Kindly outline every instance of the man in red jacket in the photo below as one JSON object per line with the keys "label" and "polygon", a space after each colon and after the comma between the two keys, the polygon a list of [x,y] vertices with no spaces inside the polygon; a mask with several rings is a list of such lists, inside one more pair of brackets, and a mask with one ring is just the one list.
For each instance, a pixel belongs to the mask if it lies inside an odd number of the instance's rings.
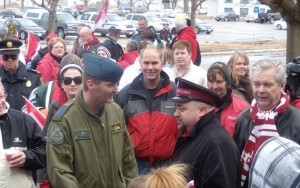
{"label": "man in red jacket", "polygon": [[195,63],[197,55],[198,44],[196,36],[196,34],[193,27],[191,26],[187,26],[187,22],[186,19],[178,19],[175,21],[175,25],[177,32],[177,40],[186,40],[190,43],[192,51],[192,62]]}
{"label": "man in red jacket", "polygon": [[92,52],[96,54],[98,48],[101,44],[98,38],[94,36],[89,27],[82,27],[82,28],[79,33],[79,35],[82,41],[79,48],[78,49],[75,53],[77,55],[81,58],[85,51],[86,52]]}

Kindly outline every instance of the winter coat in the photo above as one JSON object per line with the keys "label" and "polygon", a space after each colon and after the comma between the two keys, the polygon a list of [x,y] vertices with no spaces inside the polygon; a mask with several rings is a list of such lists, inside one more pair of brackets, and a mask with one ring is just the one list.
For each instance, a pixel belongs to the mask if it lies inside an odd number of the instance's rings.
{"label": "winter coat", "polygon": [[139,55],[138,51],[131,51],[133,52],[128,52],[122,55],[119,60],[118,63],[123,69],[124,70],[130,65],[132,65],[135,61],[136,59]]}
{"label": "winter coat", "polygon": [[41,84],[40,74],[39,74],[35,71],[30,69],[26,69],[25,65],[19,61],[19,67],[16,73],[12,75],[8,72],[4,70],[3,66],[0,70],[0,76],[2,79],[2,83],[4,87],[7,94],[7,98],[6,99],[12,109],[21,110],[25,103],[23,96],[27,98],[29,98],[31,92],[37,87]]}
{"label": "winter coat", "polygon": [[[29,116],[17,110],[9,109],[8,112],[0,117],[0,125],[1,129],[0,136],[0,154],[1,152],[0,161],[0,188],[13,188],[17,187],[28,188],[35,188],[35,186],[31,174],[31,170],[34,170],[45,167],[46,163],[46,142],[41,130],[37,123]],[[9,149],[13,148],[18,151],[24,152],[26,156],[25,164],[22,168],[10,169],[6,162],[3,154],[4,150]]]}
{"label": "winter coat", "polygon": [[171,98],[175,96],[176,87],[174,83],[169,81],[169,78],[166,73],[162,71],[161,74],[161,80],[159,85],[156,90],[155,96],[151,98],[142,80],[143,72],[133,80],[132,83],[123,88],[116,97],[116,102],[120,105],[124,112],[129,133],[134,146],[135,154],[136,158],[140,158],[150,164],[169,159],[172,155],[176,140],[179,133],[177,126],[177,122],[174,116],[175,110],[175,103],[170,101]]}
{"label": "winter coat", "polygon": [[196,39],[196,34],[193,27],[189,26],[190,27],[187,27],[179,31],[177,35],[177,40],[186,40],[190,43],[191,47],[192,57],[192,62],[195,63],[197,55],[198,46],[197,37]]}
{"label": "winter coat", "polygon": [[[54,80],[57,80],[57,75],[60,70],[60,62],[56,62],[58,61],[54,59],[53,55],[52,55],[49,53],[47,53],[40,62],[39,62],[36,70],[40,73],[44,83]],[[61,61],[61,58],[60,59]]]}
{"label": "winter coat", "polygon": [[110,58],[115,60],[117,63],[119,59],[123,54],[123,51],[122,46],[112,39],[113,38],[108,37],[108,39],[103,42],[103,46],[108,49],[109,53],[110,51],[111,56]]}
{"label": "winter coat", "polygon": [[75,54],[81,58],[82,58],[82,55],[87,52],[91,52],[96,54],[97,52],[98,47],[102,45],[97,37],[93,36],[92,42],[91,40],[90,42],[86,44],[80,43],[79,48],[75,49],[75,53],[73,54]]}
{"label": "winter coat", "polygon": [[47,134],[47,169],[50,182],[53,187],[76,188],[89,188],[112,187],[125,188],[131,179],[137,177],[137,165],[134,157],[134,153],[128,132],[124,120],[124,113],[116,103],[104,103],[100,117],[90,112],[84,101],[81,90],[74,99],[61,106],[52,119]]}
{"label": "winter coat", "polygon": [[196,188],[204,188],[208,187],[213,188],[240,188],[240,162],[238,150],[233,140],[224,128],[220,124],[216,118],[216,112],[212,111],[202,117],[187,136],[182,136],[178,138],[174,151],[171,162],[178,163],[184,163],[191,166],[191,174],[190,179],[193,180]]}
{"label": "winter coat", "polygon": [[219,101],[215,104],[217,104],[216,109],[217,118],[231,136],[233,136],[233,135],[235,128],[235,122],[239,114],[245,109],[249,106],[249,103],[234,94],[231,89],[229,90],[228,90],[226,95]]}
{"label": "winter coat", "polygon": [[36,70],[38,64],[49,51],[48,52],[48,47],[46,47],[38,51],[38,53],[33,59],[31,63],[31,67],[29,68]]}

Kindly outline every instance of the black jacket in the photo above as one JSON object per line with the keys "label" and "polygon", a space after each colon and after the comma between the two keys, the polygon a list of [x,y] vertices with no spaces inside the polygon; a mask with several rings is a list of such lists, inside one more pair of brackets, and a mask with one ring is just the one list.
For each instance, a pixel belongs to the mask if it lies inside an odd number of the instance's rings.
{"label": "black jacket", "polygon": [[179,162],[189,164],[191,167],[191,175],[190,179],[195,181],[195,187],[200,188],[210,187],[217,188],[235,188],[240,187],[240,161],[237,148],[234,142],[222,125],[217,121],[215,112],[211,111],[199,120],[187,137],[179,137],[176,144],[172,159],[172,162]]}
{"label": "black jacket", "polygon": [[[289,107],[289,108],[277,116],[275,118],[275,122],[277,130],[280,136],[287,138],[299,144],[300,144],[300,110],[294,107],[290,106]],[[254,125],[252,119],[250,115],[250,108],[247,108],[239,115],[236,121],[235,131],[233,137],[236,143],[240,153],[240,156],[249,137]]]}
{"label": "black jacket", "polygon": [[31,67],[30,68],[34,70],[36,70],[38,63],[43,59],[44,55],[48,53],[49,51],[48,52],[48,47],[46,47],[38,51],[38,53],[34,58],[31,63]]}
{"label": "black jacket", "polygon": [[3,66],[0,70],[0,76],[2,79],[2,84],[3,84],[7,94],[7,99],[6,99],[12,109],[21,110],[25,103],[23,96],[27,98],[29,98],[31,91],[41,84],[40,75],[36,71],[32,70],[27,70],[24,64],[20,62],[19,63],[19,67],[16,73],[12,75],[8,72],[4,70]]}
{"label": "black jacket", "polygon": [[25,164],[23,168],[30,170],[42,168],[46,166],[46,143],[45,138],[42,134],[42,130],[33,119],[29,116],[17,110],[9,109],[7,113],[0,117],[0,124],[3,142],[3,148],[6,149],[13,147],[17,148],[28,148],[24,150],[26,157]]}
{"label": "black jacket", "polygon": [[113,38],[108,37],[108,39],[103,42],[103,46],[107,48],[111,55],[111,57],[110,58],[115,60],[117,63],[119,59],[123,54],[123,50],[120,44],[119,44],[112,39]]}

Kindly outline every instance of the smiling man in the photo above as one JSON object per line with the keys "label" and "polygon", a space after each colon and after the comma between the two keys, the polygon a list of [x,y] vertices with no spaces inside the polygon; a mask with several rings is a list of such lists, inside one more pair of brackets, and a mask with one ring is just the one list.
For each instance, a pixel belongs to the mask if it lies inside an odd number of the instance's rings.
{"label": "smiling man", "polygon": [[141,51],[140,56],[140,64],[142,73],[137,76],[131,83],[121,90],[116,99],[117,102],[125,112],[127,126],[134,146],[135,154],[138,165],[139,174],[146,173],[150,170],[149,168],[158,166],[163,162],[171,157],[175,144],[177,135],[179,135],[176,120],[173,114],[175,109],[174,103],[169,101],[175,94],[176,87],[174,83],[170,81],[168,76],[163,70],[162,53],[156,46],[150,46]]}
{"label": "smiling man", "polygon": [[25,103],[23,96],[28,98],[32,90],[41,84],[40,79],[40,75],[36,71],[32,70],[27,70],[25,65],[19,61],[20,46],[22,45],[22,42],[11,38],[4,39],[0,43],[0,56],[3,61],[3,65],[0,70],[0,76],[2,80],[3,85],[7,93],[7,97],[6,99],[12,109],[21,110]]}
{"label": "smiling man", "polygon": [[289,105],[289,100],[287,96],[283,91],[286,81],[286,64],[275,60],[262,60],[255,63],[251,68],[250,75],[250,79],[252,83],[253,94],[255,99],[252,102],[251,107],[243,111],[238,117],[236,121],[235,133],[234,133],[233,137],[239,149],[241,155],[242,181],[241,183],[242,187],[248,187],[248,173],[258,148],[267,140],[272,137],[281,136],[289,139],[299,144],[300,144],[300,111],[297,109]]}

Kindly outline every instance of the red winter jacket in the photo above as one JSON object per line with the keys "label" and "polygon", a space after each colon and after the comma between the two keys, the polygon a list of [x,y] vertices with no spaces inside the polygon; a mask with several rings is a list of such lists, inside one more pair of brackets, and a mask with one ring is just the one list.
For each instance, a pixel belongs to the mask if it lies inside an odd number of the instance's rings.
{"label": "red winter jacket", "polygon": [[38,64],[36,70],[40,73],[44,83],[54,80],[57,80],[57,75],[60,69],[60,64],[51,56],[49,52],[48,52]]}
{"label": "red winter jacket", "polygon": [[197,54],[198,44],[196,36],[196,34],[193,27],[189,26],[189,27],[183,29],[178,32],[177,37],[178,40],[187,40],[191,45],[192,58],[192,62],[195,63],[196,58]]}
{"label": "red winter jacket", "polygon": [[135,61],[136,59],[139,55],[138,51],[131,51],[133,52],[129,52],[122,55],[119,60],[118,63],[124,70],[130,65],[132,65]]}
{"label": "red winter jacket", "polygon": [[291,104],[293,106],[299,109],[300,109],[300,99],[298,99],[294,100]]}
{"label": "red winter jacket", "polygon": [[235,122],[239,114],[245,109],[249,106],[249,103],[235,95],[233,91],[231,94],[232,100],[232,102],[221,110],[221,115],[220,122],[228,132],[231,135],[229,136],[233,136],[235,129]]}

